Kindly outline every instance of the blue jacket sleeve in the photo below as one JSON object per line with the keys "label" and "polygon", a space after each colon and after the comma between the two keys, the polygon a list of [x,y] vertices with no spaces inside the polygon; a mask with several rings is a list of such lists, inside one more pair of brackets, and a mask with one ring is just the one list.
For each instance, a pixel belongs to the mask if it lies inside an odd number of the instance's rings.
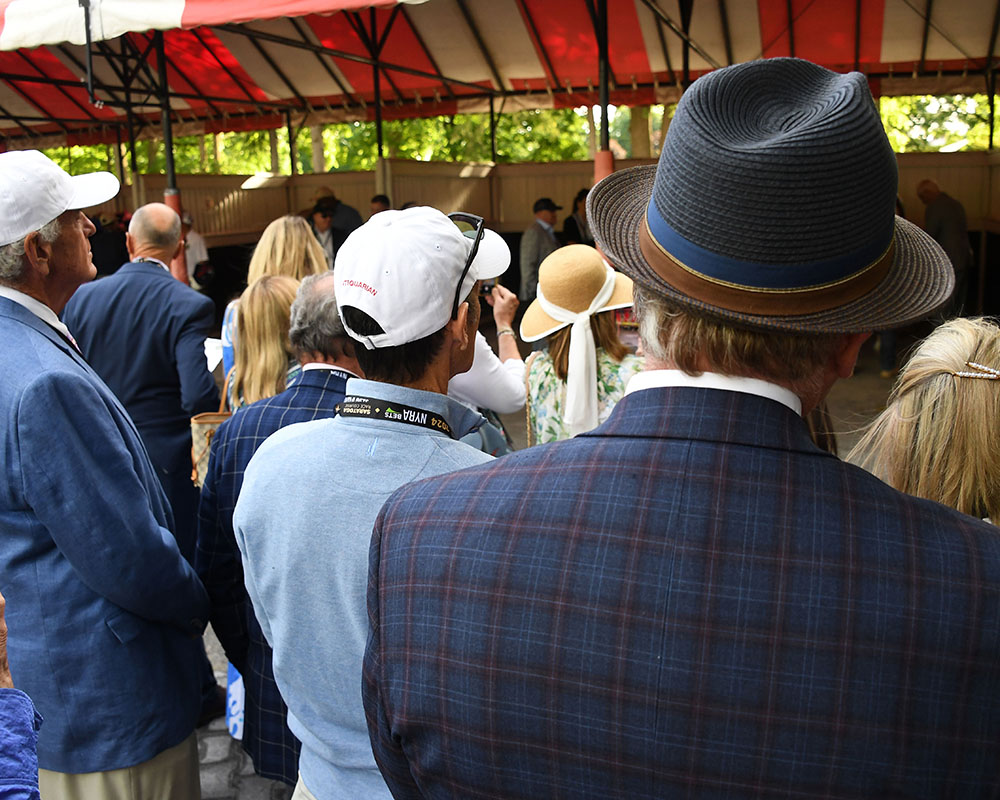
{"label": "blue jacket sleeve", "polygon": [[19,453],[23,496],[81,580],[94,592],[142,618],[174,624],[191,633],[200,633],[208,614],[208,596],[193,569],[182,556],[172,533],[158,524],[140,474],[153,471],[149,463],[140,463],[126,445],[126,437],[138,434],[121,429],[130,425],[128,418],[112,413],[96,386],[84,375],[73,372],[51,371],[42,374],[25,387],[19,402],[16,424],[18,439],[33,444]]}
{"label": "blue jacket sleeve", "polygon": [[0,800],[39,800],[37,748],[37,738],[42,719],[27,694],[16,689],[0,689]]}
{"label": "blue jacket sleeve", "polygon": [[205,339],[210,332],[214,319],[214,305],[207,298],[199,297],[199,307],[196,314],[192,316],[182,328],[176,344],[175,356],[180,384],[182,406],[188,415],[217,410],[219,403],[219,393],[213,375],[208,369],[204,346]]}

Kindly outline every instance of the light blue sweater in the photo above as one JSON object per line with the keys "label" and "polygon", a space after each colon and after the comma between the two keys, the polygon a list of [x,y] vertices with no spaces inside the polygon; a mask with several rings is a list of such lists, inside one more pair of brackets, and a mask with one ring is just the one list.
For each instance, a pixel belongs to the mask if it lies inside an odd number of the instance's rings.
{"label": "light blue sweater", "polygon": [[361,699],[362,662],[368,631],[366,600],[369,542],[376,515],[391,492],[409,482],[489,461],[491,457],[457,440],[482,423],[482,416],[446,396],[377,382],[352,379],[347,382],[346,393],[374,397],[435,412],[446,418],[456,438],[422,427],[377,419],[337,417],[291,425],[269,437],[250,460],[234,516],[235,535],[243,558],[246,585],[262,630],[273,649],[276,682],[289,708],[288,727],[303,742],[299,767],[303,782],[319,800],[391,797],[373,759]]}

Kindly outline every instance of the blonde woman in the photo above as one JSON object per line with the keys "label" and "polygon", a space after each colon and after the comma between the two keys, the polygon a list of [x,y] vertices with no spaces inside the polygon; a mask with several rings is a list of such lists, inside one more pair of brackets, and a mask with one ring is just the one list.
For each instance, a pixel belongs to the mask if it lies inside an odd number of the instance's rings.
{"label": "blonde woman", "polygon": [[[302,217],[295,215],[286,215],[271,222],[263,232],[249,264],[247,280],[248,287],[264,275],[285,275],[300,281],[307,275],[319,274],[327,270],[325,256],[308,223]],[[237,316],[238,300],[233,300],[227,306],[222,324],[223,364],[226,375],[232,370],[237,337]]]}
{"label": "blonde woman", "polygon": [[904,492],[942,503],[969,515],[1000,521],[1000,376],[1000,326],[986,318],[955,318],[941,325],[919,345],[902,370],[889,398],[887,408],[871,423],[848,458]]}
{"label": "blonde woman", "polygon": [[614,311],[632,306],[632,280],[608,267],[594,247],[577,244],[560,248],[545,258],[539,268],[537,297],[527,309],[520,325],[521,339],[530,342],[549,337],[548,349],[533,354],[526,364],[526,381],[529,444],[561,440],[592,429],[605,420],[623,394],[628,379],[642,369],[642,360],[629,352],[619,339]]}
{"label": "blonde woman", "polygon": [[239,298],[240,310],[237,319],[237,335],[240,345],[236,352],[235,365],[228,378],[227,401],[233,411],[258,400],[275,395],[284,390],[302,371],[293,355],[289,339],[290,310],[300,281],[287,276],[264,276],[251,284]]}

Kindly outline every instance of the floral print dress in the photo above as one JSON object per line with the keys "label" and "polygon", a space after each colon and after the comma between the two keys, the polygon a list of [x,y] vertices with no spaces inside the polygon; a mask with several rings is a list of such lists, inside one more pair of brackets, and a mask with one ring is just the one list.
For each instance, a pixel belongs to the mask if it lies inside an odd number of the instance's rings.
{"label": "floral print dress", "polygon": [[[565,404],[566,384],[557,377],[552,360],[546,350],[535,354],[529,359],[526,373],[528,428],[529,444],[537,444],[570,438],[570,434],[563,420],[563,409]],[[602,348],[597,348],[599,422],[603,423],[608,417],[619,399],[624,395],[625,387],[629,379],[643,368],[643,359],[628,353],[619,364]]]}

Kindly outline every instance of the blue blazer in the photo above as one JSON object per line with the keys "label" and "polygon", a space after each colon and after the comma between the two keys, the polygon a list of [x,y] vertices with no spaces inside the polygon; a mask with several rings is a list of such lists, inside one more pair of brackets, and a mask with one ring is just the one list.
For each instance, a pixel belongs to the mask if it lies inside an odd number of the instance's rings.
{"label": "blue blazer", "polygon": [[251,756],[258,774],[294,785],[297,778],[300,743],[286,726],[287,709],[274,682],[271,650],[256,619],[244,583],[242,564],[233,529],[233,515],[247,464],[263,441],[275,431],[291,424],[334,416],[336,405],[343,400],[348,374],[339,370],[304,370],[295,384],[274,397],[263,399],[238,411],[219,427],[212,441],[210,459],[200,499],[196,568],[211,597],[211,623],[229,659],[244,677],[245,699],[243,747]]}
{"label": "blue blazer", "polygon": [[199,640],[208,612],[208,598],[193,569],[181,555],[171,532],[171,513],[136,427],[118,400],[67,341],[23,306],[0,296],[0,443],[4,480],[0,490],[0,581],[7,603],[10,666],[16,685],[30,695],[45,720],[38,741],[39,765],[45,769],[72,773],[110,770],[137,764],[182,741],[193,731],[200,709]]}
{"label": "blue blazer", "polygon": [[521,451],[490,464],[409,485],[388,500],[376,524],[371,549],[368,607],[372,627],[365,660],[363,694],[375,758],[396,798],[771,798],[994,797],[1000,790],[1000,536],[995,528],[934,503],[901,494],[863,471],[815,448],[799,416],[775,401],[740,393],[694,388],[659,388],[627,395],[602,427],[574,439]]}
{"label": "blue blazer", "polygon": [[191,455],[190,416],[219,408],[219,394],[204,354],[204,340],[211,332],[215,313],[213,301],[179,282],[155,262],[127,263],[112,275],[81,286],[67,304],[62,317],[89,363],[122,402],[138,428],[171,505],[175,524],[174,532],[183,554],[191,561],[194,555],[198,493],[191,480]]}

